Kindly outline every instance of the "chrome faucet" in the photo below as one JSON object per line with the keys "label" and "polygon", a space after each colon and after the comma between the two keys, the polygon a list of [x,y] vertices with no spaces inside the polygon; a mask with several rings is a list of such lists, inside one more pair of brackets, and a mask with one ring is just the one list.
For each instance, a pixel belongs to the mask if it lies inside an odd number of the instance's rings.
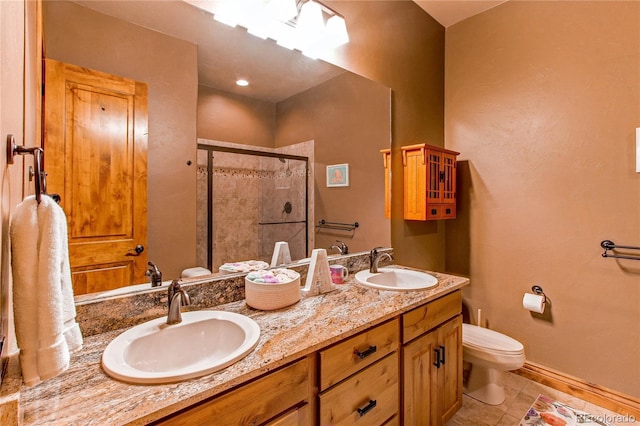
{"label": "chrome faucet", "polygon": [[181,315],[181,307],[184,306],[190,305],[190,299],[187,293],[181,288],[180,283],[174,279],[168,288],[168,308],[167,325],[179,324],[182,320]]}
{"label": "chrome faucet", "polygon": [[149,268],[145,273],[145,275],[151,278],[151,286],[153,287],[157,287],[162,285],[162,273],[159,269],[153,262],[149,261],[148,264]]}
{"label": "chrome faucet", "polygon": [[378,253],[378,249],[382,247],[376,247],[370,251],[370,273],[378,273],[378,265],[380,260],[385,257],[390,260],[394,260],[393,256],[389,252]]}
{"label": "chrome faucet", "polygon": [[333,249],[337,249],[340,255],[344,255],[348,254],[349,250],[347,245],[344,241],[336,240],[337,245],[330,245],[329,250]]}

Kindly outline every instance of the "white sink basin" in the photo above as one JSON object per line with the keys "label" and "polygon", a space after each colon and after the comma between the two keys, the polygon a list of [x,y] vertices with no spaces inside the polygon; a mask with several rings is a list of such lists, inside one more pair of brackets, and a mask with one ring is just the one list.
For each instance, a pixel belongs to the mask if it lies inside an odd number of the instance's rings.
{"label": "white sink basin", "polygon": [[205,375],[225,368],[249,354],[257,345],[260,335],[260,329],[257,323],[250,318],[240,314],[222,311],[196,311],[182,313],[182,322],[174,325],[166,325],[166,316],[136,326],[122,333],[109,343],[102,356],[102,365],[106,373],[117,379],[135,383],[168,383]]}
{"label": "white sink basin", "polygon": [[386,290],[404,291],[417,290],[424,290],[436,286],[438,282],[436,278],[430,274],[418,271],[386,267],[378,269],[378,273],[372,273],[367,270],[363,270],[356,273],[355,278],[357,282],[365,286],[377,289]]}

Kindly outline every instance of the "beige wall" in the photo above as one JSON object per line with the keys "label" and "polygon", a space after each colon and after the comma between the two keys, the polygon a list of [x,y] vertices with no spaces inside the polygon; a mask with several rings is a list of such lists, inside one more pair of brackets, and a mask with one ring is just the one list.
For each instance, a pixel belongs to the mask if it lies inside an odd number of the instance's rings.
{"label": "beige wall", "polygon": [[65,1],[44,2],[45,49],[47,57],[148,83],[149,94],[148,183],[148,259],[157,263],[166,279],[178,278],[184,268],[195,266],[196,253],[195,230],[196,164],[197,55],[197,48],[193,44],[124,22]]}
{"label": "beige wall", "polygon": [[274,147],[276,120],[276,104],[238,95],[201,85],[198,88],[197,127],[197,136],[204,139],[224,141],[257,146]]}
{"label": "beige wall", "polygon": [[[369,250],[375,246],[390,246],[390,232],[389,221],[384,218],[384,190],[384,173],[382,157],[379,151],[390,147],[390,93],[389,88],[351,73],[345,73],[326,82],[277,104],[277,121],[276,146],[283,146],[309,139],[315,140],[315,175],[314,208],[315,224],[322,219],[332,222],[349,223],[358,222],[360,226],[355,232],[323,229],[316,229],[314,246],[327,249],[338,240],[346,242],[352,252]],[[328,187],[326,185],[326,165],[349,163],[349,187]]]}
{"label": "beige wall", "polygon": [[[337,50],[335,54],[326,60],[337,65],[378,82],[392,89],[392,198],[391,241],[396,261],[405,265],[443,271],[445,262],[445,221],[404,221],[401,195],[403,191],[400,146],[424,142],[440,146],[444,145],[444,28],[412,1],[326,1],[327,5],[344,15],[349,27],[350,42]],[[375,190],[384,190],[382,186]]]}
{"label": "beige wall", "polygon": [[[640,175],[635,172],[635,128],[640,126],[640,2],[542,2],[512,1],[446,29],[446,147],[462,152],[460,219],[447,223],[447,271],[470,274],[471,286],[463,292],[475,318],[475,308],[480,308],[490,327],[523,341],[528,360],[640,398],[640,261],[603,259],[600,242],[606,238],[625,245],[640,245]],[[541,285],[553,303],[545,318],[535,317],[521,307],[522,294],[534,284]]]}

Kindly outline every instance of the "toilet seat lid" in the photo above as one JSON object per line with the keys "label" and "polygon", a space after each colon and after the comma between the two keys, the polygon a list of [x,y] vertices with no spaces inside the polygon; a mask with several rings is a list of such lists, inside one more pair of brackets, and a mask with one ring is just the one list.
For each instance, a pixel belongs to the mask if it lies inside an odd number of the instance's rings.
{"label": "toilet seat lid", "polygon": [[505,353],[516,353],[523,352],[524,348],[520,342],[510,337],[496,331],[481,327],[465,323],[463,326],[462,339],[464,345],[490,351]]}

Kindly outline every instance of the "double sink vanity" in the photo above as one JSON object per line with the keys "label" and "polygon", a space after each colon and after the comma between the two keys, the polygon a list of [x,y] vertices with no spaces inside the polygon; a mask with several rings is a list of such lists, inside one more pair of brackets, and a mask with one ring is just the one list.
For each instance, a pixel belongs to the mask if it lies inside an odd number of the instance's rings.
{"label": "double sink vanity", "polygon": [[[86,330],[83,350],[72,355],[70,367],[66,372],[37,386],[21,390],[20,407],[24,424],[245,424],[250,425],[371,424],[442,424],[460,407],[462,383],[461,288],[470,282],[467,278],[435,273],[425,289],[414,291],[387,290],[399,283],[406,289],[428,275],[402,267],[383,267],[375,274],[369,273],[366,262],[356,254],[332,261],[349,267],[352,275],[332,292],[304,298],[294,305],[274,311],[262,311],[251,308],[241,299],[221,304],[198,290],[196,283],[182,287],[191,294],[193,312],[183,312],[183,324],[167,327],[160,318],[149,321],[131,320],[140,324],[125,330],[118,328],[102,331],[98,325],[87,323],[87,329],[101,332],[88,336]],[[131,368],[150,372],[151,378],[132,378],[137,372],[115,372],[102,366],[103,356],[122,356],[122,345],[128,345],[129,361],[115,360],[112,365],[132,364]],[[228,351],[217,355],[208,363],[220,368],[191,372],[212,350]],[[160,332],[150,337],[144,327],[156,327]],[[129,308],[146,302],[119,301]],[[124,340],[114,354],[104,349],[118,347],[118,339]],[[163,334],[172,328],[190,330]],[[137,333],[147,339],[135,343]],[[118,300],[107,300],[111,309]],[[154,310],[150,315],[157,317],[163,315]],[[212,323],[220,329],[211,332]]]}

